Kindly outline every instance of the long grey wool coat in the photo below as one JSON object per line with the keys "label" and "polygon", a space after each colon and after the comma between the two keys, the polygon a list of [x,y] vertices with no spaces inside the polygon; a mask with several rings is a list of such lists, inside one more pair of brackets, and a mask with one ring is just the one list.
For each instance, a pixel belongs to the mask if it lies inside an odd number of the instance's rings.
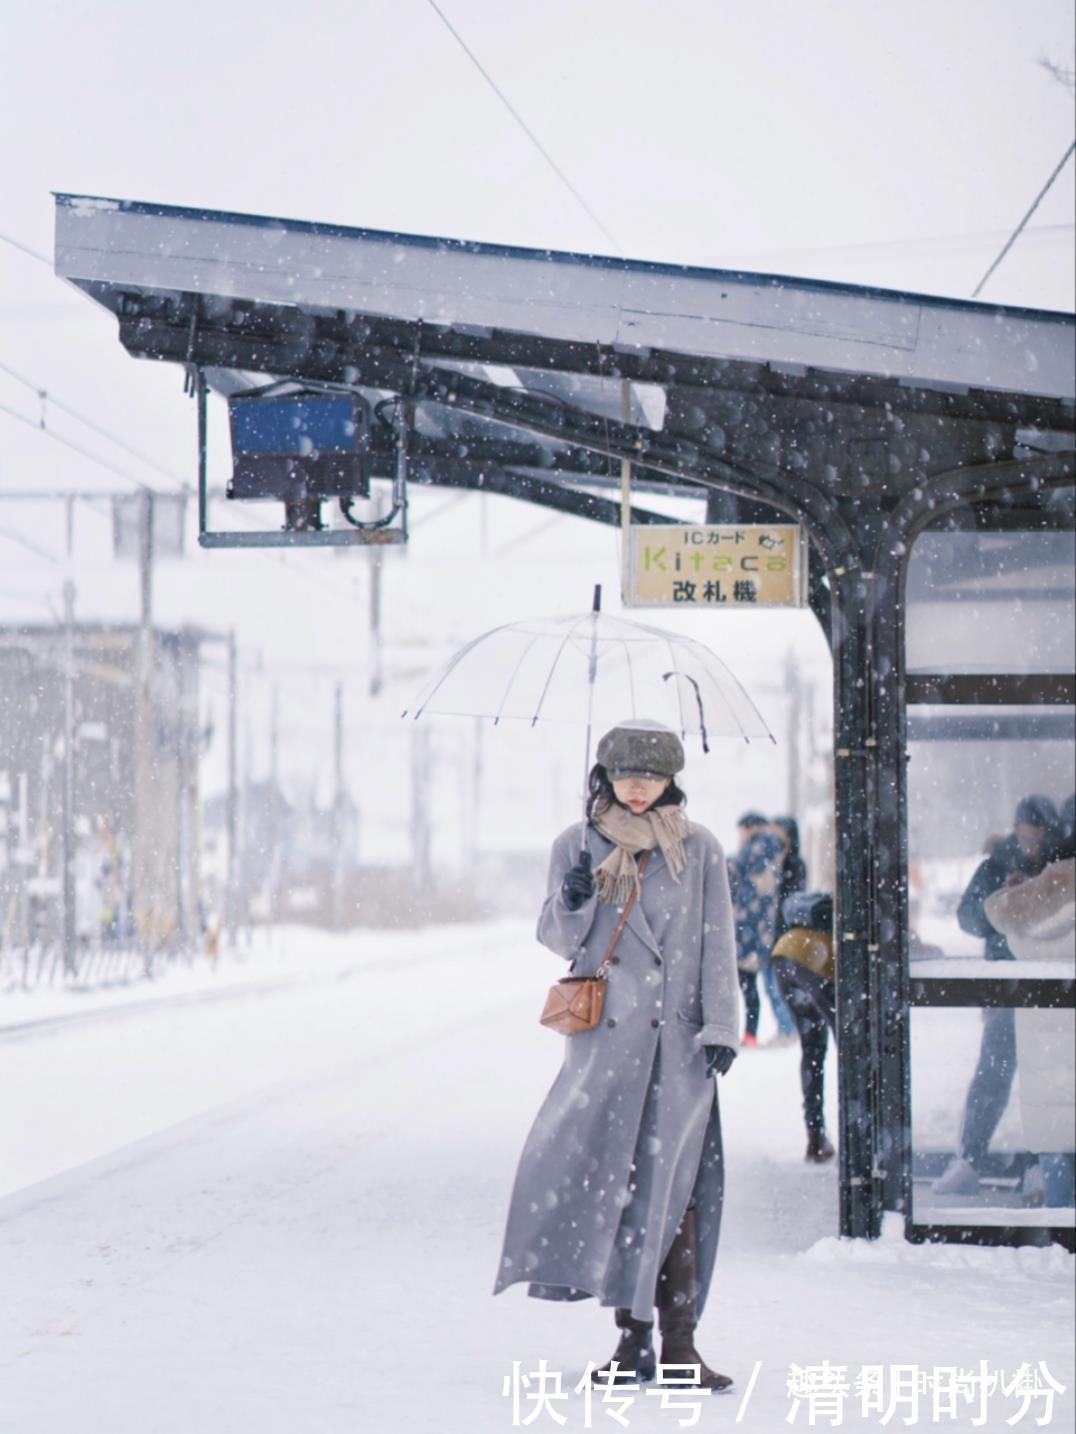
{"label": "long grey wool coat", "polygon": [[[723,1161],[716,1081],[706,1077],[705,1044],[740,1045],[740,1016],[733,918],[725,856],[715,836],[692,823],[684,844],[686,867],[675,882],[659,849],[654,850],[608,974],[602,1022],[597,1028],[565,1038],[564,1062],[527,1138],[515,1178],[495,1293],[524,1280],[531,1296],[565,1301],[594,1297],[604,1306],[630,1308],[635,1319],[652,1320],[658,1276],[689,1200],[697,1207],[697,1311],[705,1306],[716,1253],[723,1196]],[[584,829],[578,824],[558,836],[552,852],[548,892],[538,923],[538,940],[574,964],[572,975],[594,974],[608,947],[621,912],[594,897],[572,913],[560,898],[561,879],[578,858]],[[588,837],[595,867],[612,851],[612,844],[592,829]]]}

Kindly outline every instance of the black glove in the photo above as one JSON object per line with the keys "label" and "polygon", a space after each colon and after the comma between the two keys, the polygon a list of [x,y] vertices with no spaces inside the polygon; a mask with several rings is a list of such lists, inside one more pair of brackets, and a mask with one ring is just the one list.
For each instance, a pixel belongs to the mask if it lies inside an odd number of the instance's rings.
{"label": "black glove", "polygon": [[561,884],[561,894],[563,902],[569,911],[575,911],[594,895],[595,883],[591,868],[592,864],[591,854],[586,850],[582,851],[576,864],[568,870]]}
{"label": "black glove", "polygon": [[736,1050],[727,1046],[714,1044],[707,1044],[702,1047],[707,1064],[707,1078],[716,1074],[724,1076],[730,1068],[737,1055]]}

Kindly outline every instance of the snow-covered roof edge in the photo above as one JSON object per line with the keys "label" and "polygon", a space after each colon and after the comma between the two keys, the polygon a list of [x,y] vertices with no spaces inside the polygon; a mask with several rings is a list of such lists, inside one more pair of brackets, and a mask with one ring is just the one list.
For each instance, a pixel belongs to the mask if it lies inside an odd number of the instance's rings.
{"label": "snow-covered roof edge", "polygon": [[227,299],[349,312],[477,330],[493,328],[565,340],[874,375],[928,387],[982,388],[1076,401],[1076,319],[1069,314],[805,279],[517,247],[115,199],[59,193],[56,198],[56,272],[76,284],[205,294]]}

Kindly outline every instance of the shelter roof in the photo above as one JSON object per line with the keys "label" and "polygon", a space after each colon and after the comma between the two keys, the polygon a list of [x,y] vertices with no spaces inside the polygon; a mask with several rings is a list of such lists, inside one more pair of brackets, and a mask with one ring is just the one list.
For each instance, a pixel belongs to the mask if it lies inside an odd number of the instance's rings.
{"label": "shelter roof", "polygon": [[[56,196],[56,272],[117,315],[120,340],[132,355],[181,363],[226,395],[280,380],[356,390],[371,404],[370,466],[376,478],[396,473],[399,416],[406,412],[408,481],[488,490],[609,523],[620,522],[620,506],[602,493],[630,462],[637,492],[705,496],[711,521],[771,521],[775,510],[805,520],[829,567],[846,567],[873,548],[887,513],[930,478],[1007,463],[1035,462],[1071,484],[1076,376],[1076,319],[1066,314],[791,278],[511,247],[94,197]],[[634,522],[662,521],[663,514],[635,505]],[[1027,469],[1018,468],[1015,486],[1033,486]]]}
{"label": "shelter roof", "polygon": [[268,306],[427,325],[471,336],[476,358],[494,332],[523,334],[560,342],[605,346],[883,378],[921,387],[980,389],[1073,401],[1076,392],[1072,315],[785,277],[497,245],[61,193],[56,196],[56,271],[118,314],[134,293],[203,295],[215,307]]}

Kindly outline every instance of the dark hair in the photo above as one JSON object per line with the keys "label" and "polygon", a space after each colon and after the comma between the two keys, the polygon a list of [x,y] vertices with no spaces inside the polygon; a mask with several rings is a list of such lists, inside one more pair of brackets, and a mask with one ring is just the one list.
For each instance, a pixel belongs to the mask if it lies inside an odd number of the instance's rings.
{"label": "dark hair", "polygon": [[1027,824],[1041,829],[1052,830],[1060,825],[1057,809],[1048,797],[1036,794],[1027,796],[1020,801],[1017,807],[1014,819],[1014,825]]}
{"label": "dark hair", "polygon": [[800,841],[798,823],[795,818],[787,816],[775,818],[773,823],[788,837],[790,854],[798,857],[800,849]]}
{"label": "dark hair", "polygon": [[[588,822],[593,823],[596,816],[613,804],[618,804],[610,777],[604,765],[596,762],[590,772],[588,782],[588,798],[586,806],[586,817]],[[680,806],[686,803],[686,795],[673,777],[669,785],[659,798],[653,803],[653,807],[666,806]]]}

